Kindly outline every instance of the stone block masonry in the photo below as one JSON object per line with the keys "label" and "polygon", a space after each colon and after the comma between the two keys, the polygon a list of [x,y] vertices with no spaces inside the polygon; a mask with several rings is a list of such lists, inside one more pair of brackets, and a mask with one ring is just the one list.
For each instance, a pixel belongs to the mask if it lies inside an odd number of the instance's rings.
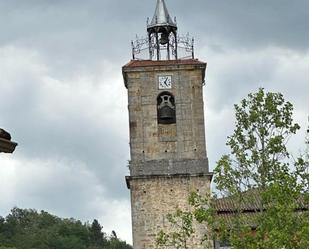
{"label": "stone block masonry", "polygon": [[[128,106],[129,112],[131,161],[143,161],[168,159],[206,159],[206,152],[204,122],[203,93],[203,86],[206,64],[195,60],[187,60],[187,64],[184,63],[178,64],[172,61],[168,64],[164,61],[154,62],[153,64],[148,61],[141,62],[135,66],[134,62],[123,67],[123,73],[126,86],[128,90],[128,97],[129,101]],[[176,113],[176,125],[164,125],[158,124],[157,115],[157,96],[162,92],[167,91],[158,89],[158,77],[161,75],[172,75],[172,88],[168,90],[175,97]]]}
{"label": "stone block masonry", "polygon": [[[128,101],[130,136],[130,145],[131,159],[129,163],[130,176],[126,177],[127,185],[131,193],[131,199],[133,242],[134,249],[153,249],[158,248],[156,244],[156,237],[161,230],[168,231],[174,229],[167,220],[166,215],[174,212],[177,208],[189,210],[188,198],[191,192],[196,191],[203,195],[209,193],[212,175],[209,171],[205,140],[203,90],[206,64],[194,59],[187,60],[159,61],[132,61],[122,68],[125,84],[128,90]],[[176,121],[168,124],[159,122],[159,112],[158,97],[167,93],[174,98]],[[200,249],[205,247],[199,243],[207,228],[194,224],[196,232],[194,238],[189,242],[190,248]],[[171,77],[171,86],[164,89],[159,88],[159,77]]]}
{"label": "stone block masonry", "polygon": [[[190,209],[188,202],[188,197],[192,191],[197,191],[201,194],[209,193],[210,185],[210,176],[201,176],[179,175],[177,176],[165,176],[132,178],[130,181],[131,196],[133,233],[134,249],[155,249],[159,247],[156,244],[156,235],[162,230],[167,231],[172,231],[173,228],[166,218],[167,213],[173,214],[177,208],[184,210]],[[189,243],[190,248],[201,249],[205,247],[199,243],[206,232],[206,227],[200,226],[197,227],[194,239],[190,240]]]}

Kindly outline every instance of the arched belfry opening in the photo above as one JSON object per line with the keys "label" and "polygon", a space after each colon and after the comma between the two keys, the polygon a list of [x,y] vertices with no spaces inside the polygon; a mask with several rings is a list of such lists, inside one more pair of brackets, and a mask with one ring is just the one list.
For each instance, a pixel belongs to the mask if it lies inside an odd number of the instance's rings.
{"label": "arched belfry opening", "polygon": [[161,124],[172,124],[176,123],[176,114],[175,99],[173,95],[169,92],[162,92],[157,98],[157,111],[158,123]]}
{"label": "arched belfry opening", "polygon": [[164,0],[157,0],[155,12],[153,17],[149,23],[149,17],[147,20],[147,38],[139,38],[137,37],[135,41],[132,41],[132,54],[134,60],[146,59],[155,60],[172,60],[194,58],[194,39],[189,36],[189,33],[185,36],[178,36],[178,30],[176,21],[176,17],[171,18]]}
{"label": "arched belfry opening", "polygon": [[155,13],[150,24],[147,23],[147,27],[149,46],[149,52],[151,57],[155,56],[158,60],[163,59],[164,52],[166,52],[165,57],[169,60],[172,56],[177,60],[177,31],[176,18],[174,18],[174,22],[171,18],[169,14],[164,0],[158,0],[156,8]]}

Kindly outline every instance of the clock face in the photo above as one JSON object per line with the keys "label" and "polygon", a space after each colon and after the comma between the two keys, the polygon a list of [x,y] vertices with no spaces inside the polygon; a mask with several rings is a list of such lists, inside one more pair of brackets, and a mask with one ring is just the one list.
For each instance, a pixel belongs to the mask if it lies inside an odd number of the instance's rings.
{"label": "clock face", "polygon": [[172,76],[170,75],[165,75],[163,76],[164,75],[158,77],[159,90],[160,89],[171,89],[172,87]]}

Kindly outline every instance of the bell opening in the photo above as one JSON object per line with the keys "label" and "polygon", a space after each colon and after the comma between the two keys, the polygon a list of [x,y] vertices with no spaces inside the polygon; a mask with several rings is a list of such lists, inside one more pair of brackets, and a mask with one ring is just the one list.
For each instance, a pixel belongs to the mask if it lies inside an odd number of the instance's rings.
{"label": "bell opening", "polygon": [[162,32],[160,36],[159,43],[162,45],[166,45],[169,41],[169,34],[166,32]]}
{"label": "bell opening", "polygon": [[158,123],[161,124],[171,124],[176,123],[176,112],[174,96],[168,92],[164,92],[160,94],[157,99],[157,109]]}

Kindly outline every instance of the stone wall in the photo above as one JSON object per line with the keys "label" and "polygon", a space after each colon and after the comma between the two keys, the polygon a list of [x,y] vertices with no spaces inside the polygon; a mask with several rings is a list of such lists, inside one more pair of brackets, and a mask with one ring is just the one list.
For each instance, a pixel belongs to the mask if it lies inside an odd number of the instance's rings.
{"label": "stone wall", "polygon": [[[211,174],[209,172],[205,141],[203,99],[203,86],[206,64],[195,60],[182,61],[137,61],[138,66],[126,65],[123,69],[125,84],[128,90],[128,101],[130,132],[130,139],[131,159],[129,164],[130,174],[126,179],[131,192],[133,239],[134,249],[148,249],[157,248],[155,240],[160,230],[168,231],[172,229],[166,218],[167,214],[175,212],[176,208],[189,209],[188,198],[192,191],[197,191],[201,194],[209,193],[210,189]],[[175,97],[176,118],[176,124],[159,124],[157,113],[157,98],[163,91],[167,91]],[[160,75],[172,75],[172,88],[167,90],[160,90],[158,86],[158,79]],[[190,242],[192,248],[198,249],[205,248],[200,245],[201,236],[206,232],[205,227],[196,227],[196,238]]]}
{"label": "stone wall", "polygon": [[[159,232],[163,230],[166,232],[172,231],[173,228],[166,218],[166,215],[174,213],[177,208],[184,210],[190,209],[188,202],[188,197],[192,191],[198,191],[201,195],[209,193],[210,185],[210,176],[184,176],[178,175],[180,176],[168,176],[136,178],[130,180],[132,214],[133,236],[133,245],[134,249],[154,249],[159,247],[156,244],[156,238]],[[196,225],[196,231],[193,240],[189,241],[189,248],[204,249],[206,244],[200,245],[201,238],[207,231],[205,226]],[[208,242],[209,248],[212,248],[211,242]]]}
{"label": "stone wall", "polygon": [[[130,131],[131,161],[143,161],[167,159],[206,159],[206,151],[204,125],[203,92],[204,72],[207,64],[201,63],[200,64],[188,65],[151,66],[143,67],[124,67],[123,69],[128,90],[128,100]],[[158,89],[158,75],[172,75],[173,87],[168,91],[174,95],[176,107],[176,124],[168,125],[157,124],[157,97],[163,90]]]}
{"label": "stone wall", "polygon": [[184,159],[180,160],[157,160],[142,162],[129,163],[130,175],[133,176],[141,176],[156,175],[154,176],[163,175],[189,174],[195,175],[200,174],[209,174],[208,161],[207,159],[194,160],[190,159]]}

